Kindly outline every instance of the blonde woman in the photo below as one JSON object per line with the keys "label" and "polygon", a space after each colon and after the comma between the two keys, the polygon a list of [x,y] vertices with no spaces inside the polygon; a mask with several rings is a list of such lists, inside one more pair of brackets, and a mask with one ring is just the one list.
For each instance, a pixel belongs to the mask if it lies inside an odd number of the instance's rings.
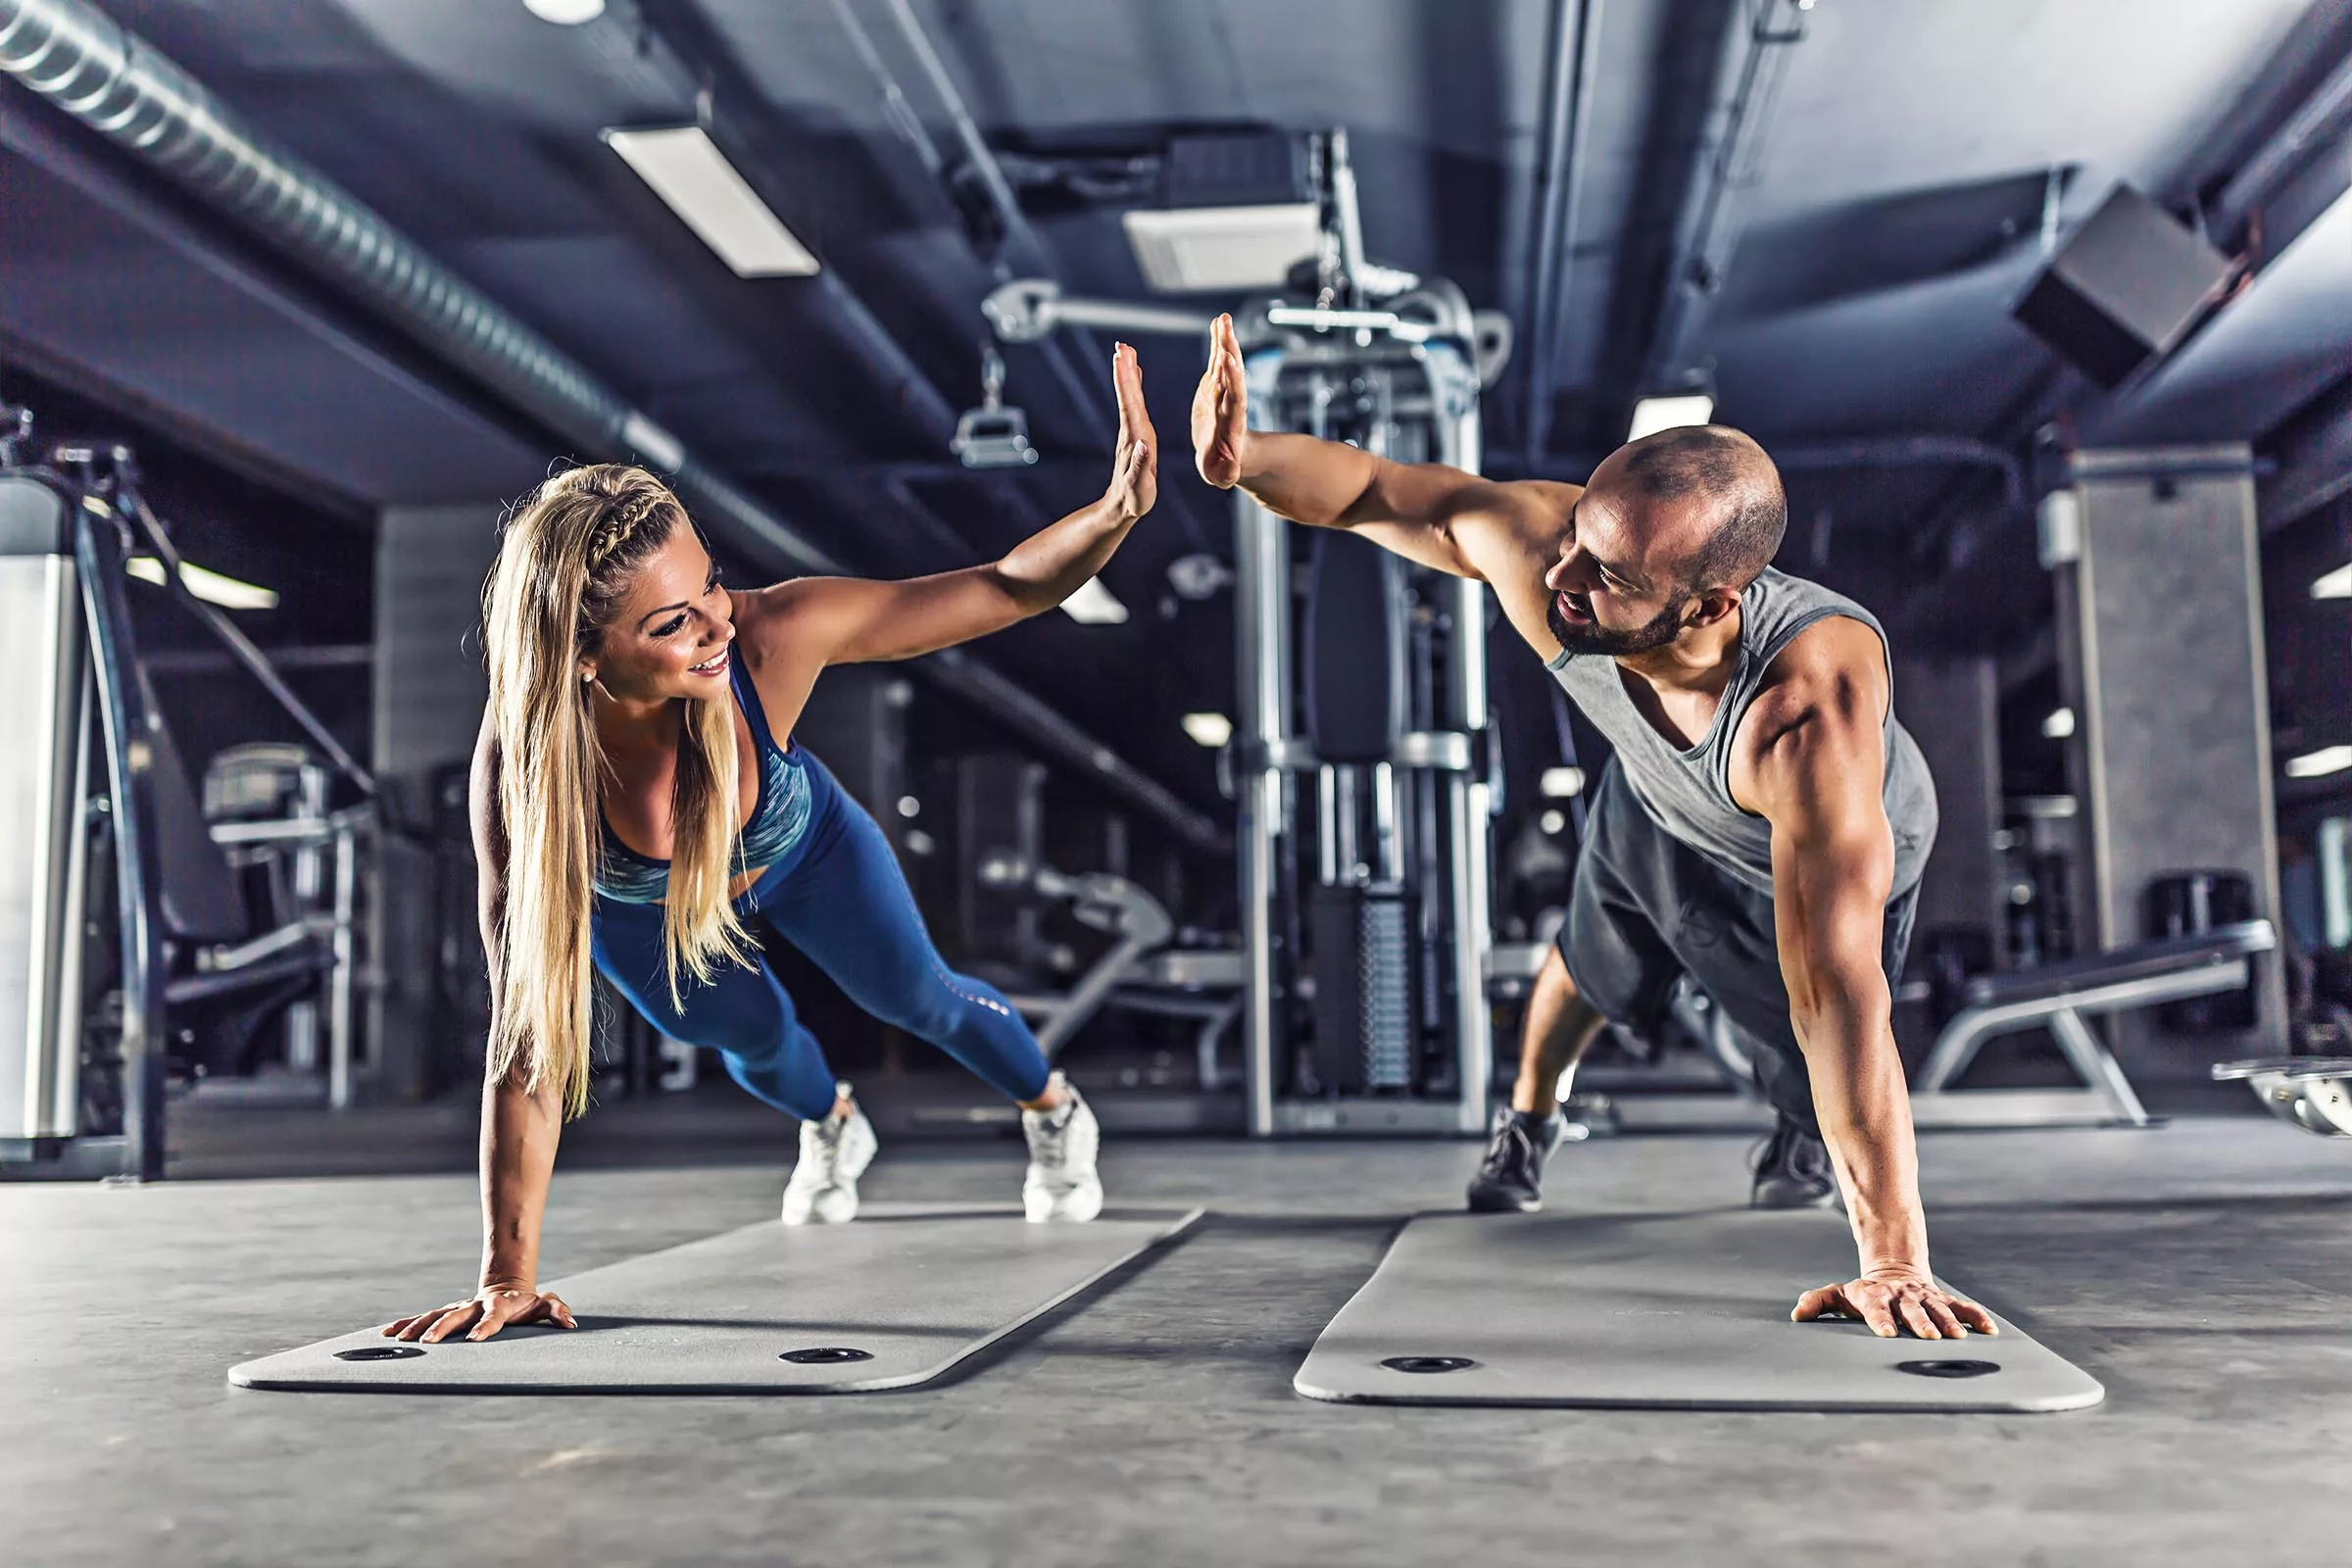
{"label": "blonde woman", "polygon": [[875,1135],[759,953],[752,927],[763,923],[813,959],[867,1012],[935,1044],[1020,1105],[1030,1157],[1022,1196],[1029,1220],[1088,1221],[1102,1208],[1096,1119],[1002,995],[948,968],[934,950],[881,829],[789,735],[815,680],[829,664],[906,659],[965,642],[1053,609],[1102,568],[1156,497],[1155,444],[1132,349],[1113,357],[1121,418],[1111,482],[1103,495],[988,564],[902,582],[808,577],[750,592],[727,592],[678,500],[648,471],[614,465],[577,468],[553,478],[509,517],[484,597],[490,699],[472,774],[471,806],[494,1010],[484,1098],[481,1174],[487,1236],[480,1288],[471,1298],[391,1324],[384,1333],[407,1340],[486,1339],[509,1323],[573,1323],[568,1307],[536,1285],[538,1241],[561,1127],[587,1103],[591,964],[665,1036],[718,1051],[738,1084],[801,1120],[799,1161],[783,1196],[786,1224],[854,1218],[858,1179],[875,1152]]}

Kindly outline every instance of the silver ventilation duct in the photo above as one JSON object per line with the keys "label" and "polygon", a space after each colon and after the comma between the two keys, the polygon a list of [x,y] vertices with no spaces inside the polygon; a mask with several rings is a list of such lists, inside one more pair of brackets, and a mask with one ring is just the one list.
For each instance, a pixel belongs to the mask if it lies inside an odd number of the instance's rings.
{"label": "silver ventilation duct", "polygon": [[[843,564],[694,457],[680,441],[552,343],[439,263],[365,204],[302,161],[269,144],[229,106],[142,39],[81,0],[0,0],[0,71],[352,294],[453,367],[579,449],[604,459],[630,456],[667,473],[707,523],[756,554],[804,572],[841,573]],[[923,674],[1005,723],[1009,731],[1134,802],[1198,848],[1222,854],[1231,842],[1218,826],[1017,684],[959,649],[916,662]]]}

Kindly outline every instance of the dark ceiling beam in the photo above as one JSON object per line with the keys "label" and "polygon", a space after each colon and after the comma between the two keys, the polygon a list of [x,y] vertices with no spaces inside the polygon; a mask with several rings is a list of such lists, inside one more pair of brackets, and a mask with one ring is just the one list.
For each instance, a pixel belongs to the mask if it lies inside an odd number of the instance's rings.
{"label": "dark ceiling beam", "polygon": [[1540,139],[1542,160],[1536,191],[1536,251],[1520,318],[1529,329],[1522,463],[1534,469],[1547,459],[1564,318],[1573,277],[1575,248],[1597,53],[1597,39],[1604,0],[1554,0],[1550,22],[1550,51]]}
{"label": "dark ceiling beam", "polygon": [[[2352,131],[2352,56],[2348,56],[2252,153],[2222,188],[2204,216],[2216,234],[2234,237],[2327,147]],[[2275,247],[2285,242],[2283,235],[2266,235],[2266,242]]]}
{"label": "dark ceiling beam", "polygon": [[2264,532],[2278,532],[2326,506],[2352,495],[2352,378],[2346,378],[2282,426],[2275,446],[2276,471],[2258,485],[2258,508]]}
{"label": "dark ceiling beam", "polygon": [[2025,466],[2012,451],[1970,437],[1932,433],[1860,438],[1847,441],[1775,444],[1769,450],[1775,465],[1784,471],[1830,471],[1858,468],[1954,467],[1987,470],[2000,476],[2004,503],[2017,516],[2027,515],[2033,503]]}
{"label": "dark ceiling beam", "polygon": [[1689,362],[1689,348],[1720,289],[1739,236],[1739,192],[1749,183],[1769,130],[1771,116],[1792,48],[1804,38],[1804,13],[1792,0],[1733,0],[1733,24],[1726,30],[1714,100],[1708,105],[1698,156],[1693,160],[1663,279],[1665,292],[1642,369],[1637,394],[1677,387],[1698,368]]}

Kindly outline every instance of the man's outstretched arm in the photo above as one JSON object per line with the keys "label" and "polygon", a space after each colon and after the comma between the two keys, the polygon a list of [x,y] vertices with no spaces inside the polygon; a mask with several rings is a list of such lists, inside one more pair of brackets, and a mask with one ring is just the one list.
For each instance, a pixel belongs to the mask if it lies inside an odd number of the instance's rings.
{"label": "man's outstretched arm", "polygon": [[1771,822],[1778,950],[1819,1119],[1850,1218],[1860,1257],[1855,1279],[1806,1293],[1794,1316],[1853,1315],[1887,1337],[1907,1330],[1923,1338],[1957,1338],[1965,1330],[1995,1331],[1982,1307],[1939,1291],[1933,1279],[1904,1069],[1891,1032],[1891,994],[1882,964],[1885,913],[1894,868],[1892,838],[1883,804],[1884,658],[1876,635],[1858,621],[1822,622],[1788,650],[1794,668],[1750,707],[1748,745],[1734,777],[1735,791]]}
{"label": "man's outstretched arm", "polygon": [[1193,402],[1192,426],[1198,470],[1212,486],[1244,489],[1272,512],[1302,524],[1348,529],[1423,566],[1502,586],[1529,576],[1539,578],[1558,550],[1557,526],[1576,491],[1573,486],[1489,480],[1447,465],[1396,463],[1344,443],[1248,428],[1244,362],[1229,316],[1214,322],[1208,362]]}

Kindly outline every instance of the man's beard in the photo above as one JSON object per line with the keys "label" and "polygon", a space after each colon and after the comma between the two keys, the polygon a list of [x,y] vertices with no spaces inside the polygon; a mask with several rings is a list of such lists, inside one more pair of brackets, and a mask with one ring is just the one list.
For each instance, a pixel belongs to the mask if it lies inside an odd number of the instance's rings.
{"label": "man's beard", "polygon": [[1652,620],[1630,630],[1612,630],[1592,621],[1573,625],[1563,617],[1556,593],[1546,601],[1547,625],[1561,645],[1571,655],[1624,657],[1651,651],[1674,641],[1683,629],[1682,620],[1690,599],[1688,593],[1677,593]]}

